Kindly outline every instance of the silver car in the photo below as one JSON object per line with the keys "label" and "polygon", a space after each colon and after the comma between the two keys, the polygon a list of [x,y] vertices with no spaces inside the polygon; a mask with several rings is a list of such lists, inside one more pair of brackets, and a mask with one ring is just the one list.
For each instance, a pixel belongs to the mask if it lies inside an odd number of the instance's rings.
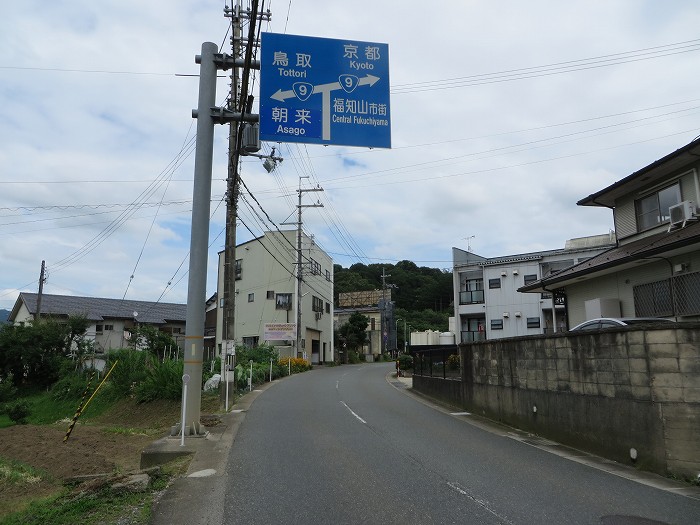
{"label": "silver car", "polygon": [[663,323],[672,323],[676,321],[669,319],[648,317],[646,318],[599,318],[586,321],[570,329],[570,331],[593,330],[598,330],[608,328],[613,328],[622,326],[637,325],[651,325]]}

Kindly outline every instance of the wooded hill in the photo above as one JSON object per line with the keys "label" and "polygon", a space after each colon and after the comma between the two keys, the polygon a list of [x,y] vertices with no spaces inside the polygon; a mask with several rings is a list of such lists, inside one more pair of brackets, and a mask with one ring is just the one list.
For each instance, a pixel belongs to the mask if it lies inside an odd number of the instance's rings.
{"label": "wooded hill", "polygon": [[395,307],[395,318],[406,319],[414,331],[430,329],[444,331],[448,329],[448,319],[453,313],[453,296],[452,271],[418,266],[413,262],[405,260],[394,264],[374,264],[366,265],[359,263],[353,265],[346,269],[339,265],[334,265],[334,301],[337,307],[339,293],[382,289],[382,272],[387,275],[386,281],[387,287],[394,285],[391,292]]}

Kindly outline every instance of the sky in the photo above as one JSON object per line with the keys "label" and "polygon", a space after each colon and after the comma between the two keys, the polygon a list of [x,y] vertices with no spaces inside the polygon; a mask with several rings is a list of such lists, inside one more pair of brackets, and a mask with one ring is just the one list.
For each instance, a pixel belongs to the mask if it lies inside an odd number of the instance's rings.
{"label": "sky", "polygon": [[[275,0],[262,3],[273,15],[261,28],[268,32],[388,44],[390,80],[391,149],[264,142],[261,153],[269,154],[273,145],[284,160],[269,174],[256,157],[243,160],[240,173],[246,187],[240,207],[238,241],[246,241],[295,220],[298,187],[324,189],[303,194],[303,203],[324,206],[303,209],[304,230],[341,266],[412,261],[419,265],[450,270],[452,246],[490,257],[562,248],[567,240],[612,231],[612,210],[577,206],[576,202],[681,147],[700,135],[700,77],[697,66],[700,55],[700,7],[692,0],[449,1],[433,4],[420,1]],[[11,309],[20,291],[37,292],[42,260],[46,265],[45,293],[186,303],[194,165],[195,122],[190,112],[197,106],[199,66],[193,60],[204,42],[214,42],[222,52],[230,52],[230,20],[223,16],[225,0],[58,0],[51,2],[26,0],[4,4],[0,24],[0,308]],[[227,126],[215,127],[207,295],[215,293],[217,253],[224,248]],[[229,79],[223,71],[217,83],[217,105],[225,104]],[[250,87],[257,98],[260,76],[256,74]]]}

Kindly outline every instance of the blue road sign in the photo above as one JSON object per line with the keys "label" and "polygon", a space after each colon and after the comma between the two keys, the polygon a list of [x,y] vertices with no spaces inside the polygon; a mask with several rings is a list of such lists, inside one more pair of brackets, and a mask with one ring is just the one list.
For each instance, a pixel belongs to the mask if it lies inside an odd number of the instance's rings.
{"label": "blue road sign", "polygon": [[260,138],[266,141],[391,148],[388,44],[268,33],[263,33],[261,47]]}

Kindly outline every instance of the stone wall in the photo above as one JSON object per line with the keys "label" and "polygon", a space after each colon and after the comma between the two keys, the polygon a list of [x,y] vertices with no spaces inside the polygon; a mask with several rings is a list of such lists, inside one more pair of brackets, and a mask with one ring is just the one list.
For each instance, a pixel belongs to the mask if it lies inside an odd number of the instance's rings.
{"label": "stone wall", "polygon": [[458,387],[447,383],[440,389],[440,379],[414,377],[414,389],[470,411],[624,463],[631,463],[630,450],[636,449],[638,466],[662,473],[669,473],[694,478],[700,471],[700,324],[684,325],[678,328],[638,330],[627,328],[618,330],[492,340],[460,346],[463,378]]}

